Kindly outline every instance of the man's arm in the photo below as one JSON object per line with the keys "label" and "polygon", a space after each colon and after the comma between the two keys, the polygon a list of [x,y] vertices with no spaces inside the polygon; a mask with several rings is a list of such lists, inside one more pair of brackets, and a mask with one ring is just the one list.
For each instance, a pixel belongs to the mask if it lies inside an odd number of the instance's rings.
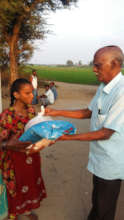
{"label": "man's arm", "polygon": [[45,110],[45,115],[54,116],[60,116],[72,118],[82,119],[85,118],[90,118],[92,113],[92,111],[91,111],[87,108],[88,109],[76,110],[59,110],[47,108]]}
{"label": "man's arm", "polygon": [[90,141],[101,140],[105,140],[110,138],[111,136],[115,131],[107,128],[103,128],[97,131],[93,131],[85,133],[78,134],[72,135],[65,135],[61,136],[58,140],[73,140],[86,141]]}

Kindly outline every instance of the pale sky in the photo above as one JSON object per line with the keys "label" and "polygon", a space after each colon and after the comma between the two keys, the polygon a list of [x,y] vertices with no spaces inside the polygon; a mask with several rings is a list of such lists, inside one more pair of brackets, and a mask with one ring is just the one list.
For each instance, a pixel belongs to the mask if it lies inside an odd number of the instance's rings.
{"label": "pale sky", "polygon": [[36,64],[66,64],[66,60],[72,60],[75,64],[81,60],[83,64],[88,64],[93,59],[93,55],[98,48],[108,45],[117,45],[121,47],[124,52],[124,0],[79,0],[76,7],[73,6],[71,10],[66,9],[62,10],[59,10],[55,13],[51,13],[48,18],[48,23],[53,25],[48,28],[54,33],[47,36],[47,38],[43,41],[36,41],[35,44],[36,49],[33,58],[28,62]]}

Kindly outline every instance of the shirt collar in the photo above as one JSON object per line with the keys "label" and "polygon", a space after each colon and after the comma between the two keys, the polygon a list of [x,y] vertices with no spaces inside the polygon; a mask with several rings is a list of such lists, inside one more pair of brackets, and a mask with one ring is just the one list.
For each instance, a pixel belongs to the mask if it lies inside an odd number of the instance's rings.
{"label": "shirt collar", "polygon": [[110,93],[110,92],[113,88],[118,82],[118,80],[119,82],[122,77],[122,73],[121,72],[119,73],[106,85],[105,86],[103,89],[104,92],[108,94]]}

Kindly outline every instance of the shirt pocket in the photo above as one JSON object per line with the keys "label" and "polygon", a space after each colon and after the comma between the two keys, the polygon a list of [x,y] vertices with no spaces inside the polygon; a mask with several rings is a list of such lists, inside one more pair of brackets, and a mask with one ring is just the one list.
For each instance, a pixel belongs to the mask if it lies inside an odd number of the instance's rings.
{"label": "shirt pocket", "polygon": [[99,129],[103,127],[105,119],[106,119],[106,114],[98,114],[97,118],[96,125]]}

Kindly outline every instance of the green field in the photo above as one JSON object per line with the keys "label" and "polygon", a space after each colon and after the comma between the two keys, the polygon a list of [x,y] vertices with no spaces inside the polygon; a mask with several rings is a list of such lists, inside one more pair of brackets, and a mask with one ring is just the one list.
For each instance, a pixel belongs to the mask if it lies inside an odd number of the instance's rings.
{"label": "green field", "polygon": [[36,69],[38,76],[41,80],[50,80],[64,82],[80,84],[95,85],[99,84],[99,83],[96,78],[95,74],[93,73],[92,68],[88,67],[66,67],[57,66],[59,67],[53,66],[49,66],[33,65],[30,65],[26,66],[24,71],[26,75],[27,74],[30,74],[32,70],[32,69]]}

